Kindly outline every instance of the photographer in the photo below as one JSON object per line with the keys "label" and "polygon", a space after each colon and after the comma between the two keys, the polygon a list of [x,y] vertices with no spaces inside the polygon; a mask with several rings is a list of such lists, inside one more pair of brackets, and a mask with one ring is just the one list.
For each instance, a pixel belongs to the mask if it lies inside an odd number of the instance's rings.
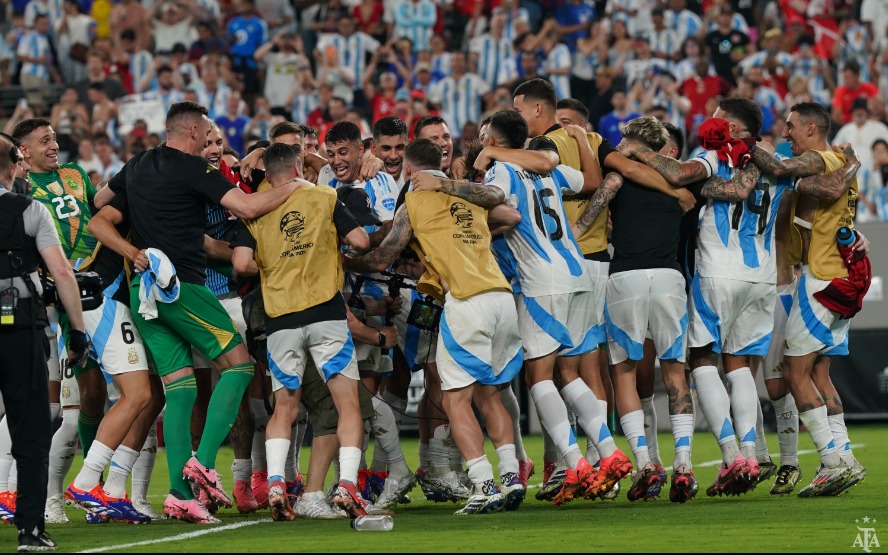
{"label": "photographer", "polygon": [[12,454],[18,466],[19,486],[15,522],[19,530],[19,550],[50,550],[58,546],[44,533],[44,513],[51,432],[48,397],[47,366],[48,345],[43,331],[47,319],[42,300],[42,287],[36,274],[41,259],[55,280],[59,296],[71,322],[71,330],[68,343],[69,365],[79,364],[85,358],[87,347],[78,286],[64,253],[50,213],[44,206],[28,197],[9,192],[23,156],[7,135],[0,139],[0,235],[0,389],[7,412],[12,442]]}

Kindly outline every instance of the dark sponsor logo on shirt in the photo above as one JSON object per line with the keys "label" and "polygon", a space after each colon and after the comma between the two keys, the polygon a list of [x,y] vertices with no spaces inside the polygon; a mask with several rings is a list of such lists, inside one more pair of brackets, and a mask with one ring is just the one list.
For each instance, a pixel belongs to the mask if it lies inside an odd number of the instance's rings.
{"label": "dark sponsor logo on shirt", "polygon": [[299,211],[289,211],[281,218],[280,227],[280,231],[293,246],[281,253],[281,257],[293,257],[302,255],[308,249],[314,246],[313,242],[305,243],[299,243],[300,237],[305,228],[305,218]]}
{"label": "dark sponsor logo on shirt", "polygon": [[453,238],[460,239],[467,244],[476,244],[478,240],[482,239],[481,234],[472,234],[472,226],[474,221],[474,217],[471,210],[463,202],[454,202],[451,206],[450,211],[451,215],[454,220],[454,224],[460,228],[460,232],[453,234]]}

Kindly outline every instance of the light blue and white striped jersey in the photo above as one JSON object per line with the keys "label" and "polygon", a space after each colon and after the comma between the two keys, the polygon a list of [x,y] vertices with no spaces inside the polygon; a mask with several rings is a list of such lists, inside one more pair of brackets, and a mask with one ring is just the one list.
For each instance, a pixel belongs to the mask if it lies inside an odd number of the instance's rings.
{"label": "light blue and white striped jersey", "polygon": [[366,66],[366,54],[375,52],[381,45],[377,40],[363,32],[357,32],[348,37],[338,34],[324,35],[319,41],[316,49],[322,52],[329,45],[335,46],[340,65],[349,69],[355,80],[354,89],[361,89],[363,76]]}
{"label": "light blue and white striped jersey", "polygon": [[[732,15],[731,30],[741,32],[749,36],[749,27],[744,17],[740,13],[736,12]],[[716,31],[719,27],[716,19],[711,20],[707,29],[707,32]]]}
{"label": "light blue and white striped jersey", "polygon": [[395,8],[395,34],[399,37],[405,37],[411,39],[414,53],[421,51],[428,50],[432,31],[437,19],[437,13],[435,5],[431,0],[420,0],[415,3],[408,0],[404,0]]}
{"label": "light blue and white striped jersey", "polygon": [[[751,68],[763,66],[765,61],[769,56],[768,51],[759,51],[745,58],[738,64],[744,73]],[[776,60],[779,67],[788,68],[794,63],[795,59],[792,55],[786,52],[780,51],[773,56]]]}
{"label": "light blue and white striped jersey", "polygon": [[682,41],[676,32],[669,28],[658,31],[654,29],[648,35],[648,42],[650,46],[651,52],[662,53],[670,57],[678,52],[680,49]]}
{"label": "light blue and white striped jersey", "polygon": [[820,66],[823,62],[819,58],[814,57],[810,58],[798,58],[791,64],[789,75],[800,75],[808,79],[808,91],[812,94],[826,89],[826,83],[821,72],[815,73],[816,67],[824,67],[827,71],[829,66]]}
{"label": "light blue and white striped jersey", "polygon": [[[780,202],[784,193],[792,187],[792,179],[763,176],[745,201],[732,202],[709,199],[702,215],[698,242],[697,271],[702,277],[731,279],[757,283],[776,283],[776,265],[774,253],[775,231],[775,222]],[[704,151],[694,159],[706,166],[707,176],[717,175],[729,181],[733,177],[735,170],[729,163],[719,159],[715,151]]]}
{"label": "light blue and white striped jersey", "polygon": [[468,73],[457,79],[450,75],[435,85],[432,97],[442,105],[442,116],[447,122],[451,133],[454,138],[460,137],[465,123],[470,122],[479,122],[482,114],[482,97],[491,91],[491,85],[479,76],[472,73]]}
{"label": "light blue and white striped jersey", "polygon": [[469,51],[478,56],[477,72],[483,79],[494,87],[504,83],[509,83],[517,78],[517,68],[512,41],[504,37],[499,39],[488,33],[471,40]]}
{"label": "light blue and white striped jersey", "polygon": [[847,62],[852,61],[856,61],[860,66],[860,80],[866,82],[872,81],[869,65],[870,55],[868,46],[869,42],[869,32],[863,24],[857,24],[847,28],[840,44],[837,60],[838,74],[838,85],[844,85],[844,80],[842,71]]}
{"label": "light blue and white striped jersey", "polygon": [[855,222],[862,223],[876,221],[888,222],[888,184],[884,180],[880,170],[874,170],[870,167],[862,167],[858,174],[859,196],[864,198],[867,202],[875,208],[876,213],[872,214],[870,209],[862,200],[858,200]]}
{"label": "light blue and white striped jersey", "polygon": [[450,74],[451,60],[451,54],[448,52],[444,52],[437,56],[433,56],[431,62],[431,77],[432,83],[436,83],[443,79]]}
{"label": "light blue and white striped jersey", "polygon": [[198,90],[198,99],[200,104],[208,108],[209,113],[208,118],[215,119],[224,116],[226,111],[227,100],[232,91],[228,86],[220,83],[214,93],[207,91],[205,87]]}
{"label": "light blue and white striped jersey", "polygon": [[293,104],[291,108],[291,114],[294,122],[301,124],[307,124],[308,120],[309,114],[320,106],[320,100],[317,91],[314,90],[310,92],[302,92],[295,95],[293,100]]}
{"label": "light blue and white striped jersey", "polygon": [[[30,31],[21,37],[17,50],[17,55],[25,56],[35,58],[41,58],[48,55],[52,56],[50,44],[47,37],[35,31]],[[24,62],[21,68],[21,75],[27,75],[34,76],[47,81],[50,79],[50,73],[47,64]]]}
{"label": "light blue and white striped jersey", "polygon": [[[485,184],[499,188],[504,192],[506,203],[521,214],[522,220],[518,225],[504,234],[508,248],[513,256],[517,278],[522,294],[528,297],[536,297],[592,290],[594,282],[586,269],[586,263],[572,232],[565,213],[561,197],[563,193],[574,194],[583,189],[584,181],[582,172],[561,164],[550,175],[540,175],[529,172],[514,164],[497,162],[486,174]],[[512,260],[501,251],[498,255],[500,260]]]}
{"label": "light blue and white striped jersey", "polygon": [[770,109],[772,113],[777,116],[782,116],[787,107],[784,100],[776,90],[770,87],[760,86],[754,95],[754,99],[761,107]]}
{"label": "light blue and white striped jersey", "polygon": [[153,61],[153,57],[148,51],[140,50],[133,53],[130,57],[129,68],[133,89],[136,94],[153,89],[156,85],[157,81],[156,76],[151,79],[144,87],[140,87],[140,84],[152,70]]}
{"label": "light blue and white striped jersey", "polygon": [[170,108],[173,104],[184,101],[184,94],[180,90],[173,88],[165,92],[157,87],[156,79],[152,82],[154,86],[148,90],[156,90],[159,94],[164,107],[164,113],[168,112]]}
{"label": "light blue and white striped jersey", "polygon": [[514,40],[518,35],[518,24],[523,22],[530,26],[530,18],[528,10],[525,8],[510,9],[508,10],[501,7],[494,8],[492,14],[504,13],[506,21],[503,31],[504,37],[510,40]]}
{"label": "light blue and white striped jersey", "polygon": [[567,46],[562,43],[558,43],[547,55],[544,66],[544,71],[555,89],[557,99],[560,100],[571,97],[570,82],[570,73],[562,75],[553,75],[548,72],[553,69],[567,69],[571,68],[572,62],[571,54]]}
{"label": "light blue and white striped jersey", "polygon": [[664,11],[664,23],[666,27],[677,33],[680,40],[683,41],[690,36],[696,36],[703,26],[702,21],[699,16],[686,9],[677,13],[671,10]]}

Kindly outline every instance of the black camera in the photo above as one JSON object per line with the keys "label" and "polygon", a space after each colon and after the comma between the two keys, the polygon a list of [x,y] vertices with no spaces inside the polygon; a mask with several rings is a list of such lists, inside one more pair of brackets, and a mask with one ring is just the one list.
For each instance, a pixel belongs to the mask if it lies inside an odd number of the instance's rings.
{"label": "black camera", "polygon": [[[75,272],[75,278],[77,282],[80,293],[82,308],[84,312],[96,309],[102,305],[103,299],[103,284],[99,275],[94,272]],[[46,279],[43,284],[44,290],[43,299],[46,306],[54,305],[61,311],[63,307],[53,280]]]}

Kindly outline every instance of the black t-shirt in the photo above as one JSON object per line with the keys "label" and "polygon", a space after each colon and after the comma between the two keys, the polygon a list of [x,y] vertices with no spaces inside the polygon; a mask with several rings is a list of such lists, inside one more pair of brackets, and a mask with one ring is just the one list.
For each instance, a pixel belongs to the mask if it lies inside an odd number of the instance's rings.
{"label": "black t-shirt", "polygon": [[[124,282],[125,277],[121,277],[124,269],[124,258],[108,247],[102,246],[99,250],[93,263],[90,267],[90,271],[96,272],[102,280],[103,287],[109,293],[111,299],[129,306],[130,302],[130,291],[128,284]],[[127,195],[125,190],[119,192],[108,204],[123,214],[123,222],[115,226],[118,233],[123,237],[127,237],[130,231],[127,206]],[[108,287],[116,287],[115,291],[108,291]]]}
{"label": "black t-shirt", "polygon": [[[543,136],[533,138],[526,149],[531,150],[542,151],[546,150],[558,152],[556,144],[550,138]],[[612,153],[616,151],[608,141],[602,137],[602,140],[598,147],[596,155],[603,171],[605,164],[605,159]],[[585,259],[602,262],[608,262],[610,258],[609,252],[605,249],[601,251],[584,255]],[[556,124],[546,130],[546,134],[561,128],[561,125]]]}
{"label": "black t-shirt", "polygon": [[709,48],[712,61],[718,75],[734,83],[735,79],[732,70],[735,64],[730,58],[730,54],[732,50],[738,47],[748,45],[751,41],[746,34],[739,31],[732,30],[725,35],[718,29],[709,33],[705,37],[705,43]]}
{"label": "black t-shirt", "polygon": [[687,186],[687,189],[693,193],[697,201],[695,207],[682,216],[678,247],[678,262],[682,272],[685,276],[687,287],[693,279],[695,274],[695,254],[697,243],[699,216],[702,209],[706,204],[706,200],[702,195],[702,187],[705,182],[701,181]]}
{"label": "black t-shirt", "polygon": [[611,238],[614,248],[614,254],[610,264],[609,273],[613,274],[624,271],[655,268],[669,268],[680,271],[677,256],[680,226],[682,215],[680,207],[676,199],[665,194],[642,186],[628,179],[624,179],[624,184],[609,205],[613,228]]}
{"label": "black t-shirt", "polygon": [[162,146],[137,154],[107,185],[116,193],[126,189],[128,193],[127,204],[132,232],[131,243],[139,249],[158,248],[172,261],[181,282],[205,285],[207,259],[204,249],[204,232],[206,225],[205,204],[219,204],[222,198],[235,187],[205,159],[166,146]]}

